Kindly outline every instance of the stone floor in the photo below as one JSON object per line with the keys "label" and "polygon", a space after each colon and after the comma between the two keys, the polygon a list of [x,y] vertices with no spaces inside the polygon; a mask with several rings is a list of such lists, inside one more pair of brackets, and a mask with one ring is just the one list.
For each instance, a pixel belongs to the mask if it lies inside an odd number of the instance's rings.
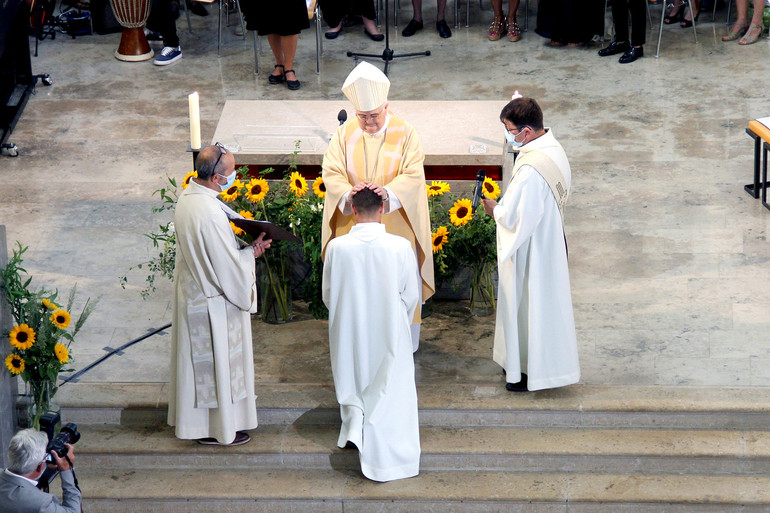
{"label": "stone floor", "polygon": [[[547,123],[565,146],[573,167],[573,192],[566,214],[573,296],[584,384],[609,385],[760,387],[770,386],[770,253],[767,240],[770,213],[742,190],[751,177],[752,145],[744,130],[748,120],[770,114],[770,49],[767,38],[748,48],[720,41],[726,12],[720,10],[716,24],[704,13],[698,26],[699,44],[693,44],[692,32],[666,26],[661,59],[654,59],[654,44],[646,45],[647,56],[629,66],[595,56],[598,46],[556,49],[534,33],[534,13],[521,43],[487,42],[485,32],[493,14],[472,1],[471,26],[458,28],[450,39],[440,40],[431,26],[408,40],[399,35],[410,14],[403,8],[391,44],[398,53],[431,49],[432,56],[397,60],[390,70],[392,100],[500,100],[517,89],[540,100]],[[130,271],[128,289],[121,289],[118,277],[152,253],[144,234],[158,224],[152,192],[164,185],[165,175],[181,177],[192,167],[188,146],[187,93],[200,91],[203,142],[212,137],[225,99],[340,99],[340,85],[355,62],[344,54],[347,49],[380,53],[383,45],[366,40],[359,26],[324,44],[321,75],[315,73],[314,29],[302,33],[295,69],[304,86],[297,92],[266,84],[273,60],[265,40],[261,40],[260,75],[254,76],[252,43],[227,32],[220,59],[216,52],[216,17],[194,18],[190,35],[182,18],[178,24],[185,59],[164,69],[149,63],[121,63],[112,56],[120,35],[66,37],[43,41],[32,70],[53,76],[52,87],[38,86],[12,136],[22,156],[0,159],[0,224],[7,225],[9,239],[30,246],[24,263],[37,284],[66,291],[77,282],[81,297],[101,295],[101,302],[72,349],[79,369],[105,352],[170,320],[170,285],[162,284],[151,299],[141,300],[142,271]],[[479,340],[462,340],[436,317],[427,319],[425,350],[418,358],[423,378],[438,380],[498,374],[490,359],[493,317],[462,321],[479,329]],[[134,346],[82,377],[84,382],[166,382],[169,336],[158,336]],[[291,328],[322,349],[326,345],[325,323],[300,320]],[[258,382],[291,377],[291,367],[276,375],[270,357],[258,361]],[[315,348],[310,358],[323,377],[329,373],[323,350]],[[659,7],[652,7],[654,28],[647,40],[656,41]],[[437,111],[436,123],[464,123],[443,117]],[[435,17],[426,4],[426,22]],[[445,367],[429,360],[440,357]]]}

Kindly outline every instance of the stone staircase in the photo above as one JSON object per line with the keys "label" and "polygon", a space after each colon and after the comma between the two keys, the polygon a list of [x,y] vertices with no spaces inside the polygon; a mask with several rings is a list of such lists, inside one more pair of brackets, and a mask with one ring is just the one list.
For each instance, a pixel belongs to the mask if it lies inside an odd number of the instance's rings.
{"label": "stone staircase", "polygon": [[330,386],[284,384],[260,385],[259,412],[261,424],[247,445],[232,448],[206,447],[174,438],[172,430],[163,424],[165,384],[78,384],[62,391],[65,421],[79,422],[83,437],[76,447],[78,476],[85,495],[85,511],[112,512],[338,512],[576,512],[587,513],[666,512],[770,512],[770,394],[761,389],[718,389],[578,386],[529,394],[510,394],[498,387],[471,385],[420,385],[420,400],[422,459],[419,477],[382,484],[368,481],[360,474],[356,451],[336,448],[339,420]]}

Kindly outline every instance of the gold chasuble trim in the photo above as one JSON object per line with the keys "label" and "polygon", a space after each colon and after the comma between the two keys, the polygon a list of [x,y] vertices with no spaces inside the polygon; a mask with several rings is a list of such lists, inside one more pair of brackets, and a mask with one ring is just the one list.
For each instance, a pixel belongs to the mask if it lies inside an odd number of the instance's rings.
{"label": "gold chasuble trim", "polygon": [[[434,275],[428,206],[423,165],[424,155],[414,128],[404,120],[391,114],[386,128],[383,133],[372,136],[364,133],[359,126],[357,119],[350,120],[340,127],[331,141],[323,161],[323,179],[327,189],[325,200],[322,242],[324,255],[328,241],[335,237],[348,233],[355,223],[353,215],[343,215],[337,207],[343,195],[358,183],[368,181],[390,188],[401,203],[402,208],[383,216],[383,223],[388,233],[404,237],[409,240],[417,255],[422,281],[422,297],[423,301],[434,294]],[[419,308],[414,318],[419,322]],[[369,150],[364,149],[368,141],[370,145]]]}

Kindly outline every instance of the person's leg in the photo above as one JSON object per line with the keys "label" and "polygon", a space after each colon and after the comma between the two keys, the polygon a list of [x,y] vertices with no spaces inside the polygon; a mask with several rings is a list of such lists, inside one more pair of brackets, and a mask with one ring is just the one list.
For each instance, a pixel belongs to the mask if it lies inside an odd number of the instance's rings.
{"label": "person's leg", "polygon": [[518,10],[520,2],[520,0],[509,0],[508,19],[511,20],[515,20],[516,18],[516,14]]}
{"label": "person's leg", "polygon": [[745,34],[739,41],[739,45],[746,45],[756,43],[762,35],[764,30],[763,19],[763,13],[765,6],[765,0],[754,0],[753,8],[753,14]]}
{"label": "person's leg", "polygon": [[646,24],[647,20],[646,11],[646,0],[630,0],[628,1],[631,18],[632,29],[631,36],[631,46],[638,48],[645,44],[646,32]]}
{"label": "person's leg", "polygon": [[286,80],[289,82],[296,81],[296,75],[293,70],[293,63],[296,53],[299,34],[287,36],[280,36],[280,45],[283,57],[283,64],[285,67]]}
{"label": "person's leg", "polygon": [[[745,32],[749,25],[748,10],[749,0],[736,0],[737,19],[728,33],[722,37],[722,41],[731,41],[740,38]],[[764,4],[759,0],[757,0],[755,3]]]}
{"label": "person's leg", "polygon": [[271,75],[277,77],[283,77],[285,66],[285,58],[282,43],[282,36],[275,34],[269,34],[267,37],[269,45],[274,55],[276,63],[275,67]]}
{"label": "person's leg", "polygon": [[437,0],[437,21],[445,20],[445,12],[447,0]]}
{"label": "person's leg", "polygon": [[491,3],[495,19],[496,18],[501,17],[503,16],[502,9],[502,0],[491,0]]}
{"label": "person's leg", "polygon": [[152,29],[160,33],[164,42],[164,46],[179,47],[179,39],[176,30],[176,22],[172,10],[170,0],[157,0],[153,5],[148,22]]}
{"label": "person's leg", "polygon": [[613,0],[611,7],[611,10],[613,18],[613,24],[615,33],[614,40],[616,44],[624,43],[629,40],[628,33],[628,16],[629,6],[627,0]]}
{"label": "person's leg", "polygon": [[320,0],[319,3],[322,13],[323,18],[331,29],[328,33],[340,32],[342,26],[342,22],[345,12],[346,2],[340,2],[340,0]]}
{"label": "person's leg", "polygon": [[491,0],[494,17],[492,23],[488,29],[488,39],[491,41],[499,40],[506,29],[505,25],[505,21],[502,10],[502,0]]}
{"label": "person's leg", "polygon": [[418,22],[422,22],[422,0],[412,0],[413,10],[413,14],[412,19],[413,19]]}

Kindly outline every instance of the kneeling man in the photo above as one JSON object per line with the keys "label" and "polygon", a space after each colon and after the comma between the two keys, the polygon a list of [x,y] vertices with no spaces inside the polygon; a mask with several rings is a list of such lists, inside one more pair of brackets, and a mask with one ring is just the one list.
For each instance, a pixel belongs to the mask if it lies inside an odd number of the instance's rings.
{"label": "kneeling man", "polygon": [[419,303],[416,262],[411,244],[405,238],[387,233],[382,223],[383,199],[374,192],[376,185],[369,183],[359,183],[351,190],[352,208],[356,223],[349,232],[330,241],[327,247],[323,275],[323,299],[329,310],[329,331],[331,363],[337,399],[340,405],[342,426],[337,445],[342,448],[350,441],[359,449],[362,472],[367,478],[377,481],[388,481],[416,476],[419,471],[420,448],[417,399],[410,327],[415,310]]}

